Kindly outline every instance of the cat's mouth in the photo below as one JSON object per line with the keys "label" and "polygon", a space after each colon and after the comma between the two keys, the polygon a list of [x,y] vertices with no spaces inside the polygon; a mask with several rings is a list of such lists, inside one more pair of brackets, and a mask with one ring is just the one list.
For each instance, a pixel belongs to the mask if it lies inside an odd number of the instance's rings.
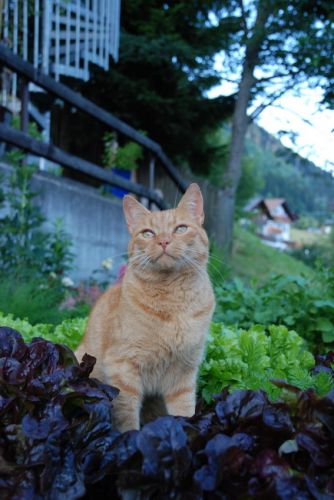
{"label": "cat's mouth", "polygon": [[175,260],[175,257],[173,256],[165,250],[163,250],[157,258],[156,261],[165,260],[169,258]]}

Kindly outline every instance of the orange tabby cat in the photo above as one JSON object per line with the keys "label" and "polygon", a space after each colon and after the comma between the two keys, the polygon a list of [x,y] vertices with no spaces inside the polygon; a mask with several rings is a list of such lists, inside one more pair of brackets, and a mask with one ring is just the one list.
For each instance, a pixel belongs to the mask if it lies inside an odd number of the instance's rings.
{"label": "orange tabby cat", "polygon": [[76,353],[80,360],[85,351],[98,359],[92,375],[117,388],[121,391],[113,403],[115,424],[119,430],[139,429],[140,425],[141,410],[144,400],[157,396],[163,397],[167,412],[172,415],[193,416],[195,408],[196,376],[203,353],[205,340],[214,307],[214,296],[206,269],[208,254],[208,238],[202,226],[204,220],[202,195],[197,184],[191,184],[176,209],[152,213],[131,196],[124,196],[124,211],[131,237],[128,248],[129,262],[122,282],[112,287],[101,296],[91,313],[85,335]]}

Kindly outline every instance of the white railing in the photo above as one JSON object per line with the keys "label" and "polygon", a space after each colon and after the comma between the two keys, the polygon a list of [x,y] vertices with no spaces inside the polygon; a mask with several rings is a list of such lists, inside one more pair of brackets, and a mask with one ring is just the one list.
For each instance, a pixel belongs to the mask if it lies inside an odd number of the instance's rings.
{"label": "white railing", "polygon": [[[120,0],[2,0],[1,22],[1,40],[17,54],[45,73],[53,76],[58,80],[60,75],[64,75],[87,80],[89,76],[89,62],[95,63],[107,70],[109,66],[109,59],[111,55],[116,62],[118,58],[120,14]],[[13,80],[13,94],[16,95],[17,82]]]}
{"label": "white railing", "polygon": [[[0,0],[0,42],[8,47],[15,55],[32,64],[35,68],[57,80],[63,75],[85,80],[89,80],[89,63],[93,63],[108,70],[110,55],[116,62],[118,58],[120,17],[120,0]],[[2,108],[2,120],[8,121],[10,116],[24,112],[29,114],[38,125],[46,142],[50,139],[50,110],[38,109],[38,101],[34,104],[33,99],[24,98],[24,80],[18,81],[17,73],[4,68],[0,73],[0,104]],[[44,91],[31,82],[25,92],[34,93]],[[43,168],[43,158],[39,164]]]}

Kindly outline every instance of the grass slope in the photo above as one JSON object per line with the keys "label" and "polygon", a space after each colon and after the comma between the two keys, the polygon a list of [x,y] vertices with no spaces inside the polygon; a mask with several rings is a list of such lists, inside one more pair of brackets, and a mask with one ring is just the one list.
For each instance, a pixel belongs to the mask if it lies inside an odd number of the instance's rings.
{"label": "grass slope", "polygon": [[292,257],[288,254],[263,244],[258,237],[237,225],[235,232],[232,256],[230,264],[232,275],[248,280],[255,278],[264,281],[274,274],[280,274],[284,275],[293,274],[303,275],[310,277],[314,277],[314,271],[302,262]]}

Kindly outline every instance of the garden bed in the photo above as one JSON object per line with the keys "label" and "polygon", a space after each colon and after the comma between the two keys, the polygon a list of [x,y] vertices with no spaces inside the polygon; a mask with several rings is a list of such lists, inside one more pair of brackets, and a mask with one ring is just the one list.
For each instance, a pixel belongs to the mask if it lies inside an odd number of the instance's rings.
{"label": "garden bed", "polygon": [[[0,374],[2,381],[0,388],[1,436],[2,456],[0,490],[2,498],[92,498],[102,494],[114,498],[132,496],[136,498],[269,498],[334,498],[334,389],[320,397],[312,387],[304,391],[284,381],[273,381],[280,393],[279,399],[273,401],[263,390],[225,389],[209,404],[202,401],[193,418],[163,416],[140,429],[121,434],[114,430],[111,423],[112,401],[117,395],[117,390],[89,377],[96,360],[87,355],[79,366],[72,351],[67,347],[36,337],[27,345],[17,331],[4,326],[0,331]],[[316,359],[310,374],[324,374],[333,378],[334,353]]]}

